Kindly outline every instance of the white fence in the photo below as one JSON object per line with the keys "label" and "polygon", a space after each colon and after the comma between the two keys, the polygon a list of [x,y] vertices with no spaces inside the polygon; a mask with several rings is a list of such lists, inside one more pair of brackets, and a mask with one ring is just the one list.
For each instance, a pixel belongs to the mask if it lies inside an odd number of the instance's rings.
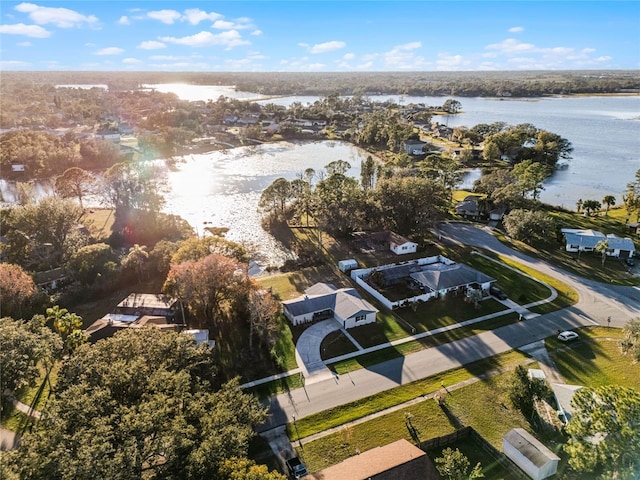
{"label": "white fence", "polygon": [[393,309],[402,306],[420,301],[425,302],[437,296],[437,292],[429,292],[396,301],[391,301],[370,285],[366,281],[373,270],[379,271],[388,269],[403,265],[416,265],[420,266],[438,263],[442,263],[446,265],[451,265],[456,263],[445,257],[438,255],[391,264],[365,269],[357,269],[351,271],[351,278],[360,286],[385,306],[389,309]]}

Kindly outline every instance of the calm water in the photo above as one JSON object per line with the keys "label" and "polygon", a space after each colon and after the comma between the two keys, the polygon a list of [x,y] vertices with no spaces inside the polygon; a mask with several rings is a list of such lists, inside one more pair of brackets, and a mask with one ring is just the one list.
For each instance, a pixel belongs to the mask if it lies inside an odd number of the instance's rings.
{"label": "calm water", "polygon": [[290,181],[310,167],[319,173],[330,161],[345,160],[353,166],[346,174],[359,178],[361,161],[365,160],[369,153],[345,142],[328,141],[322,142],[264,144],[253,147],[242,147],[226,151],[218,151],[206,154],[186,156],[168,176],[167,212],[179,215],[188,221],[202,235],[205,226],[228,227],[227,239],[257,246],[260,254],[253,272],[268,264],[281,265],[292,254],[261,228],[261,214],[258,210],[258,204],[262,191],[276,179],[282,176]]}
{"label": "calm water", "polygon": [[[528,123],[561,135],[572,143],[574,150],[567,169],[559,170],[545,182],[545,189],[541,195],[541,201],[573,209],[579,198],[600,200],[606,195],[612,194],[620,202],[627,183],[631,181],[640,166],[640,96],[627,96],[621,97],[601,96],[595,97],[559,97],[521,100],[505,99],[453,97],[462,103],[463,114],[437,117],[438,121],[453,127],[460,126],[472,127],[480,123],[490,123],[501,121],[511,125]],[[401,104],[422,103],[432,106],[442,105],[446,99],[442,97],[380,96],[370,96],[371,100],[382,102],[388,100]],[[314,102],[319,97],[298,97],[292,96],[257,102],[263,104],[270,102],[287,107],[297,100],[304,105]],[[464,186],[469,187],[477,175],[473,173],[467,179]]]}

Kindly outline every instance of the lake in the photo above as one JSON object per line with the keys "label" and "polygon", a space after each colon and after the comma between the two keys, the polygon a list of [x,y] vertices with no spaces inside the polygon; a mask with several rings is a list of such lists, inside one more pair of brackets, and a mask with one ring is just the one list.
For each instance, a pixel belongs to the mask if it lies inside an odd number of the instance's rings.
{"label": "lake", "polygon": [[166,211],[183,217],[202,235],[206,226],[229,227],[226,238],[258,247],[260,255],[252,269],[252,273],[257,273],[266,265],[280,265],[287,259],[292,258],[292,253],[261,228],[262,215],[258,210],[258,204],[262,191],[278,178],[294,179],[309,167],[319,173],[330,161],[341,160],[349,162],[352,167],[346,174],[359,178],[361,161],[365,160],[369,154],[363,150],[348,143],[336,141],[302,142],[284,142],[237,148],[225,151],[217,151],[204,154],[185,156],[167,176],[168,186]]}
{"label": "lake", "polygon": [[[453,127],[462,125],[471,127],[479,123],[490,123],[501,121],[511,124],[528,123],[561,135],[572,143],[574,150],[568,168],[559,170],[545,182],[545,189],[541,194],[541,201],[574,210],[578,199],[589,199],[600,200],[606,195],[614,195],[619,203],[626,186],[640,167],[640,96],[572,96],[568,97],[549,97],[534,99],[508,99],[452,97],[462,103],[463,114],[437,117],[438,121]],[[217,99],[219,95],[235,98],[249,99],[252,95],[261,104],[272,103],[288,107],[295,101],[304,105],[313,103],[321,97],[310,96],[288,96],[259,100],[260,95],[247,92],[236,92],[233,87],[167,84],[149,86],[162,91],[172,91],[182,98],[192,100]],[[369,96],[374,101],[393,101],[400,104],[421,103],[434,106],[443,104],[447,97],[422,97],[389,95]]]}

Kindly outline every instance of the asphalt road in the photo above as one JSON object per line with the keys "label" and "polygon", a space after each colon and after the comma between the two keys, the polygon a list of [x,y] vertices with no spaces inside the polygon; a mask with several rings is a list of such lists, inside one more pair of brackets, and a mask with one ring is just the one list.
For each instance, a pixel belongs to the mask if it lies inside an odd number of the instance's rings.
{"label": "asphalt road", "polygon": [[505,352],[542,339],[561,330],[596,324],[607,325],[607,318],[611,317],[611,326],[622,327],[628,319],[640,316],[640,291],[632,287],[615,287],[584,280],[540,261],[514,251],[504,245],[484,229],[465,224],[452,223],[441,225],[439,229],[443,241],[457,242],[480,247],[511,257],[535,269],[558,278],[574,287],[580,295],[580,301],[574,306],[548,314],[535,317],[491,331],[434,348],[427,349],[364,369],[359,369],[344,375],[270,398],[266,403],[270,413],[269,421],[259,430],[266,430],[318,412],[369,396],[382,391]]}

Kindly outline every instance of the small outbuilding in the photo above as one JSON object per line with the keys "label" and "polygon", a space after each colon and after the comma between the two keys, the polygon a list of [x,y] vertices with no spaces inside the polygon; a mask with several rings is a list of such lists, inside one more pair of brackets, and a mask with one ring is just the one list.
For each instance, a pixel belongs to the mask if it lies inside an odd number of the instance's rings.
{"label": "small outbuilding", "polygon": [[503,438],[503,450],[504,454],[529,476],[532,480],[542,480],[556,474],[560,458],[538,440],[522,428],[514,428],[507,433]]}
{"label": "small outbuilding", "polygon": [[347,259],[345,260],[340,260],[338,263],[339,270],[345,273],[358,268],[358,264],[357,260],[353,259]]}

